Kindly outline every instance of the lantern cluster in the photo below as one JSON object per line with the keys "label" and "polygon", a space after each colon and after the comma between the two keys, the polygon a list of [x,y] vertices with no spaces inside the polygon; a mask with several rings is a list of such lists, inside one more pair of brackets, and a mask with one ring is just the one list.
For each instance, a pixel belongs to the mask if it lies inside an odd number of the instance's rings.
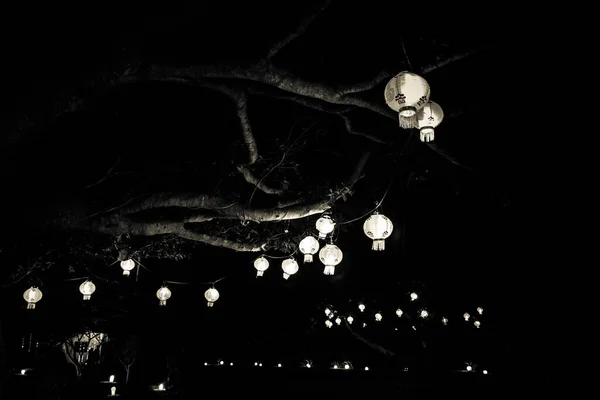
{"label": "lantern cluster", "polygon": [[399,126],[404,129],[418,128],[420,132],[420,140],[423,142],[430,142],[434,140],[434,129],[442,122],[444,115],[442,108],[436,103],[430,100],[430,87],[427,81],[422,77],[418,75],[404,70],[389,80],[385,88],[384,95],[386,103],[392,110],[398,112],[399,120]]}

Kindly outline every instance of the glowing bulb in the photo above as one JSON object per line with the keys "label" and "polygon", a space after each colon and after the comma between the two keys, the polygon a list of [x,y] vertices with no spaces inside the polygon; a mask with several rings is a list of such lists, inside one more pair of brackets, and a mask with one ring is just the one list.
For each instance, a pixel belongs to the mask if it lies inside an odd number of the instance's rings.
{"label": "glowing bulb", "polygon": [[488,371],[487,370],[483,370],[483,374],[486,375],[488,374]]}
{"label": "glowing bulb", "polygon": [[349,364],[345,364],[344,367],[344,369],[350,369],[350,368]]}
{"label": "glowing bulb", "polygon": [[258,362],[255,362],[254,365],[257,366],[258,366]]}
{"label": "glowing bulb", "polygon": [[448,321],[448,319],[444,317],[443,316],[442,321],[443,325],[447,325]]}
{"label": "glowing bulb", "polygon": [[160,383],[158,387],[158,390],[161,391],[165,390],[164,385],[163,383]]}
{"label": "glowing bulb", "polygon": [[337,363],[336,365],[333,366],[333,369],[337,369],[338,367]]}
{"label": "glowing bulb", "polygon": [[375,316],[375,320],[379,322],[382,320],[382,314],[380,313],[376,313]]}
{"label": "glowing bulb", "polygon": [[261,363],[259,363],[259,367],[262,367],[263,364]]}
{"label": "glowing bulb", "polygon": [[367,326],[366,322],[365,324],[364,322],[362,326],[363,326],[363,328]]}
{"label": "glowing bulb", "polygon": [[233,366],[233,362],[232,363],[231,361],[230,366]]}
{"label": "glowing bulb", "polygon": [[427,310],[421,310],[420,314],[421,318],[427,318],[428,316],[429,315]]}
{"label": "glowing bulb", "polygon": [[26,370],[24,369],[23,369],[20,371],[21,375],[25,375],[26,374]]}
{"label": "glowing bulb", "polygon": [[341,320],[338,316],[335,321],[337,325],[340,325],[341,324]]}
{"label": "glowing bulb", "polygon": [[224,364],[224,361],[220,361],[219,364],[222,365]]}
{"label": "glowing bulb", "polygon": [[364,371],[368,371],[369,369],[369,368],[367,365],[364,369],[366,370]]}
{"label": "glowing bulb", "polygon": [[471,370],[472,372],[472,366],[468,365],[466,368],[466,370],[470,372]]}
{"label": "glowing bulb", "polygon": [[414,292],[413,291],[410,295],[411,301],[417,300],[418,298],[418,294]]}
{"label": "glowing bulb", "polygon": [[325,323],[325,325],[329,328],[331,328],[333,324],[330,320],[326,320]]}
{"label": "glowing bulb", "polygon": [[207,366],[209,364],[206,362],[205,361],[204,366]]}
{"label": "glowing bulb", "polygon": [[365,308],[365,305],[361,303],[358,306],[359,310],[362,312],[364,312]]}
{"label": "glowing bulb", "polygon": [[481,307],[477,307],[477,312],[480,314],[484,313],[483,312],[483,308]]}
{"label": "glowing bulb", "polygon": [[324,311],[326,316],[329,316],[331,312],[332,311],[328,308],[327,307]]}
{"label": "glowing bulb", "polygon": [[352,316],[348,316],[347,318],[347,322],[350,324],[352,324],[353,320],[354,320]]}
{"label": "glowing bulb", "polygon": [[476,328],[480,328],[481,323],[479,322],[481,321],[475,321],[474,324]]}
{"label": "glowing bulb", "polygon": [[403,315],[403,311],[401,309],[397,309],[396,311],[396,315],[399,317],[401,317]]}
{"label": "glowing bulb", "polygon": [[282,367],[282,364],[280,363],[276,366],[281,367]]}
{"label": "glowing bulb", "polygon": [[115,379],[115,376],[114,375],[110,375],[109,380],[110,383],[113,383]]}
{"label": "glowing bulb", "polygon": [[310,363],[306,363],[306,367],[309,368],[311,368],[311,364]]}
{"label": "glowing bulb", "polygon": [[468,313],[464,313],[463,316],[466,322],[467,321],[468,321],[470,317],[470,314]]}
{"label": "glowing bulb", "polygon": [[116,387],[114,386],[110,388],[111,392],[111,396],[116,396]]}

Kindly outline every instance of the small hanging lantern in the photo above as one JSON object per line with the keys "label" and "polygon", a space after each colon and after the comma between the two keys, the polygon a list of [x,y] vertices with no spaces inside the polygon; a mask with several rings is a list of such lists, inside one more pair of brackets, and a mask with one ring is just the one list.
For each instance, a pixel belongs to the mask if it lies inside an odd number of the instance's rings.
{"label": "small hanging lantern", "polygon": [[302,239],[299,245],[299,249],[304,255],[304,263],[309,263],[313,262],[313,255],[317,253],[320,247],[318,240],[313,237],[309,235]]}
{"label": "small hanging lantern", "polygon": [[166,301],[170,298],[172,293],[171,292],[169,288],[165,286],[162,286],[162,287],[158,289],[156,293],[156,297],[160,300],[159,305],[162,306],[166,306]]}
{"label": "small hanging lantern", "polygon": [[354,319],[352,316],[348,316],[346,319],[348,323],[348,324],[352,324],[352,323]]}
{"label": "small hanging lantern", "polygon": [[373,240],[372,246],[372,250],[377,251],[381,251],[385,250],[385,239],[389,237],[393,230],[393,225],[390,219],[383,215],[376,212],[366,219],[363,225],[363,229],[366,236]]}
{"label": "small hanging lantern", "polygon": [[375,314],[375,319],[378,323],[379,322],[382,320],[382,314],[378,312],[378,313]]}
{"label": "small hanging lantern", "polygon": [[417,293],[413,292],[411,294],[410,292],[410,297],[411,301],[413,301],[417,300],[419,296],[418,295]]}
{"label": "small hanging lantern", "polygon": [[417,111],[423,107],[429,99],[430,95],[430,87],[426,80],[420,76],[411,72],[403,71],[392,78],[387,84],[385,88],[385,101],[390,108],[399,113],[399,124],[402,129],[409,129],[415,127],[417,122],[416,115]]}
{"label": "small hanging lantern", "polygon": [[135,263],[133,260],[129,259],[120,262],[120,265],[123,271],[123,275],[125,276],[129,276],[130,275],[130,271],[134,269],[135,267]]}
{"label": "small hanging lantern", "polygon": [[476,328],[480,328],[481,323],[480,321],[476,321],[475,320],[474,325]]}
{"label": "small hanging lantern", "polygon": [[427,310],[424,309],[420,311],[420,317],[424,319],[426,319],[429,315]]}
{"label": "small hanging lantern", "polygon": [[318,235],[320,239],[325,239],[327,235],[331,233],[334,229],[335,223],[332,218],[328,214],[324,214],[317,220],[315,226],[320,235]]}
{"label": "small hanging lantern", "polygon": [[468,321],[470,317],[470,314],[468,313],[464,313],[463,316],[466,322],[467,321]]}
{"label": "small hanging lantern", "polygon": [[400,309],[398,309],[396,310],[396,314],[398,317],[402,317],[403,313],[404,312]]}
{"label": "small hanging lantern", "polygon": [[334,275],[335,270],[335,266],[341,262],[343,258],[343,253],[336,245],[328,244],[322,248],[319,253],[319,257],[321,261],[325,266],[324,273],[326,275]]}
{"label": "small hanging lantern", "polygon": [[423,142],[430,142],[434,140],[434,128],[438,126],[442,122],[444,115],[442,108],[436,103],[430,100],[423,108],[418,111],[417,116],[417,126],[420,132],[420,140]]}
{"label": "small hanging lantern", "polygon": [[443,325],[447,325],[448,321],[449,320],[445,317],[442,318],[442,323]]}
{"label": "small hanging lantern", "polygon": [[208,307],[213,307],[215,302],[219,299],[220,295],[216,288],[213,287],[206,290],[205,295],[205,299],[206,299],[208,303],[207,304]]}
{"label": "small hanging lantern", "polygon": [[331,314],[331,310],[329,308],[325,308],[325,309],[324,311],[326,316],[329,316]]}
{"label": "small hanging lantern", "polygon": [[337,317],[335,320],[335,321],[337,325],[340,325],[342,321],[340,317]]}
{"label": "small hanging lantern", "polygon": [[365,305],[361,303],[358,306],[359,310],[362,312],[364,312],[365,308]]}
{"label": "small hanging lantern", "polygon": [[480,314],[484,313],[483,312],[483,308],[481,307],[477,307],[477,312]]}
{"label": "small hanging lantern", "polygon": [[32,286],[24,292],[23,296],[24,300],[28,303],[27,305],[27,309],[35,309],[36,305],[37,302],[40,301],[43,296],[43,293],[36,287]]}
{"label": "small hanging lantern", "polygon": [[325,325],[329,328],[330,328],[334,325],[333,324],[330,320],[326,320],[325,323]]}
{"label": "small hanging lantern", "polygon": [[79,288],[79,290],[83,296],[83,300],[90,300],[92,294],[95,292],[96,288],[95,284],[91,281],[87,280],[81,284]]}
{"label": "small hanging lantern", "polygon": [[111,392],[111,396],[114,396],[112,397],[116,396],[116,389],[118,389],[114,386],[112,386],[110,390]]}
{"label": "small hanging lantern", "polygon": [[298,264],[294,258],[290,257],[290,258],[284,260],[281,265],[283,271],[283,278],[287,280],[291,275],[293,275],[298,272],[299,268]]}
{"label": "small hanging lantern", "polygon": [[259,256],[254,262],[254,266],[257,271],[257,277],[263,276],[265,270],[266,271],[269,267],[269,261],[263,256]]}

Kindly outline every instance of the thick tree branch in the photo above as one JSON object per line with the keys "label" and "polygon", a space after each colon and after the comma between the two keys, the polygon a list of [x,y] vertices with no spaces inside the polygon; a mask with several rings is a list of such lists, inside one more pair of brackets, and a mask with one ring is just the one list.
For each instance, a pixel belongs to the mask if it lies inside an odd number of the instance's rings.
{"label": "thick tree branch", "polygon": [[279,188],[273,188],[265,184],[262,180],[258,178],[245,166],[238,166],[237,169],[243,176],[246,181],[254,186],[259,190],[267,194],[280,195],[284,193],[284,190]]}
{"label": "thick tree branch", "polygon": [[374,142],[377,143],[385,145],[389,145],[390,143],[383,140],[375,136],[365,132],[355,130],[352,125],[352,123],[348,117],[344,115],[340,115],[344,120],[346,128],[347,131],[351,134],[365,137]]}
{"label": "thick tree branch", "polygon": [[265,61],[270,62],[272,58],[276,55],[286,46],[298,37],[303,34],[313,21],[331,4],[331,0],[326,0],[322,6],[317,10],[311,14],[308,15],[298,26],[295,31],[289,34],[285,37],[274,44],[270,49],[265,58]]}

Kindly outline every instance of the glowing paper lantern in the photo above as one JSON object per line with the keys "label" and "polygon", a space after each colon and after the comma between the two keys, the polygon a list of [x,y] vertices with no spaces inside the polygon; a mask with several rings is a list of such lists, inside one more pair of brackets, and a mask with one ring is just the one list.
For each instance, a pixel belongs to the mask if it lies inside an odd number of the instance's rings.
{"label": "glowing paper lantern", "polygon": [[378,313],[375,314],[375,319],[378,323],[379,322],[382,320],[382,314],[378,312]]}
{"label": "glowing paper lantern", "polygon": [[112,386],[110,390],[111,392],[111,396],[116,396],[116,389],[117,389],[114,385],[113,388]]}
{"label": "glowing paper lantern", "polygon": [[393,230],[393,225],[390,219],[383,215],[376,212],[366,219],[363,225],[363,229],[366,236],[373,240],[372,246],[372,250],[377,251],[381,251],[385,249],[385,239],[389,237]]}
{"label": "glowing paper lantern", "polygon": [[349,324],[353,324],[352,323],[354,319],[352,316],[348,316],[346,319]]}
{"label": "glowing paper lantern", "polygon": [[43,293],[37,288],[32,286],[32,287],[26,290],[23,295],[24,300],[28,303],[27,305],[27,309],[34,309],[36,305],[37,302],[40,301],[43,296]]}
{"label": "glowing paper lantern", "polygon": [[435,128],[442,122],[444,115],[442,108],[436,103],[430,100],[423,108],[418,111],[417,116],[417,126],[420,132],[420,140],[423,142],[430,142],[434,140],[434,134]]}
{"label": "glowing paper lantern", "polygon": [[470,314],[468,313],[464,313],[463,316],[466,322],[467,321],[468,321],[470,317]]}
{"label": "glowing paper lantern", "polygon": [[320,234],[318,235],[320,239],[325,239],[327,235],[331,233],[334,229],[335,225],[335,223],[329,215],[323,215],[317,220],[315,225],[317,230]]}
{"label": "glowing paper lantern", "polygon": [[480,314],[484,313],[483,312],[483,308],[481,307],[477,307],[477,312]]}
{"label": "glowing paper lantern", "polygon": [[447,325],[448,321],[448,319],[444,317],[443,316],[442,321],[443,325]]}
{"label": "glowing paper lantern", "polygon": [[474,325],[476,328],[480,328],[481,323],[480,321],[476,321],[475,320]]}
{"label": "glowing paper lantern", "polygon": [[336,245],[328,244],[322,248],[319,253],[319,257],[322,263],[325,265],[324,272],[325,275],[334,275],[335,270],[335,266],[341,262],[343,258],[343,253]]}
{"label": "glowing paper lantern", "polygon": [[337,317],[335,320],[335,321],[337,325],[340,325],[342,321],[341,318]]}
{"label": "glowing paper lantern", "polygon": [[160,300],[159,305],[162,306],[166,306],[166,301],[170,298],[172,293],[171,292],[169,288],[165,286],[162,286],[162,287],[158,289],[156,293],[156,297]]}
{"label": "glowing paper lantern", "polygon": [[254,261],[254,266],[257,271],[257,277],[263,276],[265,270],[266,271],[269,267],[269,262],[265,257],[261,256]]}
{"label": "glowing paper lantern", "polygon": [[96,288],[95,284],[91,281],[87,280],[81,284],[79,288],[79,290],[83,296],[83,300],[88,300],[90,299],[92,294],[95,292]]}
{"label": "glowing paper lantern", "polygon": [[325,325],[329,328],[331,328],[333,324],[330,320],[326,320],[325,323]]}
{"label": "glowing paper lantern", "polygon": [[320,247],[318,240],[313,237],[309,235],[300,241],[299,245],[299,249],[304,255],[304,263],[311,263],[313,260],[313,255],[317,253]]}
{"label": "glowing paper lantern", "polygon": [[427,310],[421,310],[420,313],[420,317],[424,319],[428,317],[429,315]]}
{"label": "glowing paper lantern", "polygon": [[205,298],[207,301],[207,306],[209,307],[213,307],[214,303],[219,299],[220,295],[216,288],[209,288],[205,293]]}
{"label": "glowing paper lantern", "polygon": [[399,317],[401,317],[403,315],[403,311],[401,309],[397,309],[396,311],[396,315]]}
{"label": "glowing paper lantern", "polygon": [[388,106],[393,110],[399,113],[399,124],[402,129],[409,129],[415,127],[417,121],[416,117],[417,111],[423,107],[429,99],[430,95],[430,87],[426,80],[420,76],[411,72],[403,71],[392,78],[387,84],[385,88],[385,100]]}
{"label": "glowing paper lantern", "polygon": [[414,301],[418,299],[418,294],[414,292],[413,291],[410,295],[411,301]]}
{"label": "glowing paper lantern", "polygon": [[120,265],[123,271],[123,275],[125,276],[129,276],[130,275],[130,271],[134,269],[135,267],[135,263],[133,260],[129,259],[128,260],[122,261],[121,260]]}
{"label": "glowing paper lantern", "polygon": [[299,268],[298,264],[294,258],[288,258],[283,261],[281,266],[283,271],[283,278],[286,279],[298,272]]}
{"label": "glowing paper lantern", "polygon": [[358,306],[359,310],[362,312],[364,312],[365,308],[365,305],[361,303]]}

